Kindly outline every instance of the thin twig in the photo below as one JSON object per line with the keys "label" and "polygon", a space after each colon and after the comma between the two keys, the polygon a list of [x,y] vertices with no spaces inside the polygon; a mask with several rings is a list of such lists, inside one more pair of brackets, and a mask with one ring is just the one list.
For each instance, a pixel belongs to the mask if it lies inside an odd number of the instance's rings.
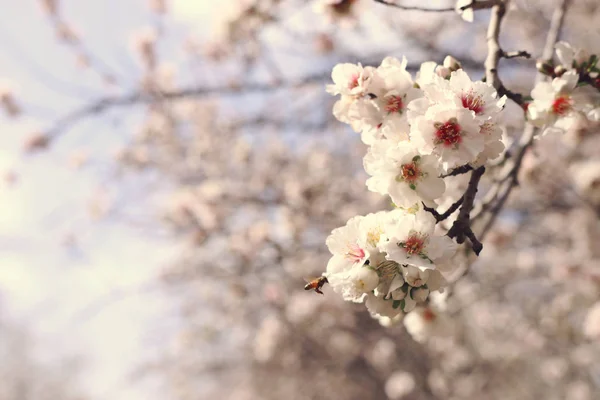
{"label": "thin twig", "polygon": [[464,11],[468,9],[479,10],[492,8],[495,5],[502,0],[482,0],[478,1],[472,0],[469,4],[462,6],[458,9],[461,11]]}
{"label": "thin twig", "polygon": [[440,222],[450,217],[450,215],[456,211],[464,201],[464,195],[463,195],[454,203],[448,208],[446,212],[440,214],[438,211],[431,207],[426,206],[423,202],[424,210],[429,212],[435,217],[437,222]]}
{"label": "thin twig", "polygon": [[389,2],[385,0],[373,0],[377,3],[396,8],[409,11],[435,12],[444,12],[455,11],[455,8],[441,8],[435,9],[429,8],[425,8],[414,6],[405,6],[400,4]]}
{"label": "thin twig", "polygon": [[502,58],[509,59],[515,58],[519,58],[520,57],[529,59],[531,58],[531,54],[527,51],[521,50],[522,51],[506,52],[502,51]]}
{"label": "thin twig", "polygon": [[[488,202],[483,204],[482,208],[479,214],[475,216],[473,220],[477,219],[482,215],[484,210],[491,209],[490,217],[486,222],[479,237],[483,239],[492,227],[499,213],[513,190],[518,184],[518,174],[520,170],[524,156],[528,149],[532,146],[536,131],[535,127],[528,123],[519,142],[518,151],[516,155],[513,159],[513,164],[506,175],[500,180],[492,190],[493,196]],[[550,60],[553,54],[555,44],[559,37],[563,25],[564,19],[570,0],[562,0],[557,6],[552,17],[551,23],[542,57],[545,60]],[[537,74],[536,83],[547,78],[542,74]],[[502,193],[501,189],[503,183],[506,187]]]}
{"label": "thin twig", "polygon": [[440,176],[443,178],[451,176],[455,176],[459,175],[464,174],[474,169],[473,168],[472,166],[468,164],[464,164],[466,165],[460,166],[455,168],[449,172]]}

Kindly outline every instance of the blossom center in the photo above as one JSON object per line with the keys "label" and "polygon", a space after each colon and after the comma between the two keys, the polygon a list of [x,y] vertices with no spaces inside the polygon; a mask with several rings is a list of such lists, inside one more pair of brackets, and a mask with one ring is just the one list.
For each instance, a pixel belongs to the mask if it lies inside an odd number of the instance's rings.
{"label": "blossom center", "polygon": [[412,162],[407,164],[403,164],[401,167],[401,173],[403,180],[409,183],[415,183],[419,178],[421,174],[420,168],[418,166],[416,162]]}
{"label": "blossom center", "polygon": [[428,308],[425,308],[422,316],[424,320],[430,322],[436,319],[436,316],[434,312]]}
{"label": "blossom center", "polygon": [[552,105],[552,112],[557,115],[562,116],[569,112],[571,109],[571,100],[569,96],[562,96],[555,98],[555,99]]}
{"label": "blossom center", "polygon": [[360,262],[365,256],[365,251],[357,244],[350,244],[348,247],[348,252],[346,252],[345,257],[350,260],[356,263]]}
{"label": "blossom center", "polygon": [[478,116],[484,112],[484,105],[485,103],[482,97],[474,95],[472,91],[468,93],[463,93],[461,97],[462,104],[464,108],[468,109],[475,112]]}
{"label": "blossom center", "polygon": [[377,228],[367,233],[367,241],[371,246],[376,247],[380,239],[381,233],[382,233],[381,229]]}
{"label": "blossom center", "polygon": [[456,119],[453,118],[444,123],[435,123],[434,126],[436,129],[435,135],[436,137],[436,144],[443,144],[448,147],[458,145],[461,141],[461,128]]}
{"label": "blossom center", "polygon": [[407,253],[407,254],[412,255],[419,254],[422,252],[424,245],[424,238],[418,235],[411,235],[404,243],[404,248]]}
{"label": "blossom center", "polygon": [[359,86],[359,74],[353,74],[350,78],[348,85],[348,89],[352,90],[353,89]]}
{"label": "blossom center", "polygon": [[392,95],[392,96],[387,97],[385,107],[384,107],[386,112],[389,113],[402,113],[404,106],[403,101],[401,96]]}

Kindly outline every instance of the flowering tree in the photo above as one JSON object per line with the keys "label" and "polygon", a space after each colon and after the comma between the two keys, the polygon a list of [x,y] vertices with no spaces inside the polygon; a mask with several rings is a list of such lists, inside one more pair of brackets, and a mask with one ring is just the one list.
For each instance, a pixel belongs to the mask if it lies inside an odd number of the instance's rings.
{"label": "flowering tree", "polygon": [[[142,122],[125,124],[126,145],[115,155],[120,167],[139,178],[156,173],[159,190],[171,195],[163,211],[165,223],[182,242],[182,256],[161,275],[166,289],[177,300],[180,331],[165,345],[164,357],[153,366],[166,378],[172,397],[194,399],[212,395],[228,398],[485,398],[489,397],[534,398],[557,396],[594,399],[598,349],[598,289],[596,263],[598,193],[597,128],[597,43],[581,27],[599,22],[594,2],[531,2],[481,1],[422,7],[399,1],[314,1],[238,1],[208,41],[182,40],[193,73],[186,75],[168,63],[169,2],[150,2],[156,26],[136,33],[131,43],[140,71],[121,86],[64,16],[57,1],[42,1],[59,38],[82,64],[109,85],[109,92],[53,120],[26,141],[26,150],[48,149],[73,134],[82,119],[135,113]],[[301,291],[303,277],[321,273],[326,264],[324,298]],[[0,98],[8,115],[28,112],[27,102],[7,89]],[[589,50],[587,55],[558,40],[562,25],[575,46]],[[343,131],[339,121],[349,124],[368,148]],[[534,87],[535,61],[526,59],[531,54],[538,61],[539,81]],[[370,313],[342,301],[365,302]],[[98,207],[109,215],[116,207]],[[340,97],[333,105],[327,92]]]}
{"label": "flowering tree", "polygon": [[[367,180],[369,190],[391,197],[396,210],[351,218],[345,227],[334,230],[326,243],[333,254],[324,277],[346,301],[365,302],[372,315],[389,319],[414,309],[417,303],[426,303],[431,292],[442,292],[447,283],[444,276],[460,266],[454,258],[456,247],[468,238],[475,254],[479,255],[483,247],[472,227],[471,215],[480,180],[491,163],[504,155],[496,164],[504,164],[513,153],[517,154],[507,178],[497,177],[510,182],[501,195],[495,195],[481,207],[477,216],[487,220],[482,235],[488,230],[515,183],[523,155],[536,136],[555,130],[564,133],[580,118],[594,123],[600,121],[600,69],[597,55],[573,48],[567,42],[555,42],[564,17],[565,3],[557,9],[548,39],[545,59],[537,64],[541,74],[549,76],[551,83],[540,79],[528,97],[508,90],[500,79],[498,63],[501,58],[530,57],[526,51],[506,52],[499,45],[500,26],[508,5],[504,1],[458,2],[457,9],[467,19],[472,20],[472,11],[488,8],[492,9],[487,36],[488,46],[484,81],[473,81],[456,60],[450,56],[439,66],[432,62],[423,63],[414,81],[406,69],[407,61],[387,56],[378,68],[339,63],[332,71],[333,84],[326,89],[330,94],[342,96],[333,107],[334,116],[360,133],[364,143],[370,146],[364,161],[365,170],[372,177]],[[526,119],[532,123],[510,151],[505,151],[500,120],[507,99],[526,109]],[[445,185],[443,177],[471,173],[465,192],[444,212],[437,211],[438,205],[444,203]],[[435,234],[435,224],[449,219],[451,224],[445,235]],[[550,52],[556,45],[559,64],[553,64]]]}

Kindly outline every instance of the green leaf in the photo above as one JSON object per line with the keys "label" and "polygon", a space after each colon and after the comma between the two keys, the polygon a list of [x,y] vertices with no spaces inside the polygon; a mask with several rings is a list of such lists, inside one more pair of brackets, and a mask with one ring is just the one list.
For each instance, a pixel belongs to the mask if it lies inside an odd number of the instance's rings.
{"label": "green leaf", "polygon": [[401,305],[402,301],[403,300],[394,300],[392,305],[394,309],[396,309]]}
{"label": "green leaf", "polygon": [[413,157],[412,160],[414,162],[418,162],[421,158],[421,156],[419,155],[417,155]]}
{"label": "green leaf", "polygon": [[403,299],[401,300],[400,301],[400,305],[402,310],[404,311],[405,305],[405,300]]}
{"label": "green leaf", "polygon": [[415,185],[411,183],[409,186],[411,188],[409,189],[416,190],[416,185]]}

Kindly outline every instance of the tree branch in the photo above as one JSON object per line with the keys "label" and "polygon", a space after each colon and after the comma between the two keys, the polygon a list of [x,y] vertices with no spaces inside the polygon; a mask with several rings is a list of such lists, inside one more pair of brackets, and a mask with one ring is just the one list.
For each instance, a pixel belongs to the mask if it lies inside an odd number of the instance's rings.
{"label": "tree branch", "polygon": [[[492,227],[499,213],[503,207],[514,187],[518,185],[518,174],[520,170],[524,156],[528,149],[532,146],[536,130],[534,126],[528,124],[525,129],[523,134],[519,141],[518,151],[515,157],[513,157],[512,165],[505,176],[501,178],[491,191],[490,199],[482,205],[482,210],[472,219],[474,220],[480,217],[486,210],[490,209],[491,213],[482,230],[480,237],[483,239]],[[559,37],[570,0],[561,0],[554,11],[549,29],[545,46],[542,57],[545,60],[550,60],[553,54],[555,44]],[[538,82],[547,78],[539,72],[535,80]],[[503,185],[505,186],[502,192]]]}
{"label": "tree branch", "polygon": [[434,208],[426,206],[423,202],[424,210],[429,212],[435,217],[437,222],[440,222],[450,217],[450,215],[456,211],[464,201],[464,195],[463,195],[454,203],[449,207],[447,211],[441,214],[434,209]]}
{"label": "tree branch", "polygon": [[460,166],[455,168],[449,172],[440,176],[443,178],[451,176],[455,176],[459,175],[464,174],[474,169],[473,168],[470,164],[466,164],[462,166]]}
{"label": "tree branch", "polygon": [[499,38],[501,23],[505,14],[506,10],[505,2],[502,0],[496,2],[492,8],[492,11],[487,33],[488,54],[485,62],[486,76],[486,82],[493,86],[497,91],[503,86],[501,81],[499,78],[497,69],[498,67],[498,63],[503,53],[499,43]]}
{"label": "tree branch", "polygon": [[520,51],[506,52],[502,51],[502,58],[509,59],[522,57],[523,58],[527,58],[527,59],[531,58],[531,54],[526,51],[522,50]]}
{"label": "tree branch", "polygon": [[457,243],[463,243],[467,237],[471,242],[474,251],[478,256],[484,246],[481,243],[475,236],[470,226],[470,215],[478,189],[479,182],[485,171],[485,167],[481,166],[473,171],[466,191],[465,192],[460,210],[459,216],[453,224],[447,235],[452,238],[456,238]]}
{"label": "tree branch", "polygon": [[389,2],[385,0],[374,0],[374,2],[382,4],[388,6],[404,10],[410,11],[433,12],[444,12],[455,11],[455,8],[438,8],[440,9],[425,8],[414,6],[405,6],[400,4],[394,3]]}

